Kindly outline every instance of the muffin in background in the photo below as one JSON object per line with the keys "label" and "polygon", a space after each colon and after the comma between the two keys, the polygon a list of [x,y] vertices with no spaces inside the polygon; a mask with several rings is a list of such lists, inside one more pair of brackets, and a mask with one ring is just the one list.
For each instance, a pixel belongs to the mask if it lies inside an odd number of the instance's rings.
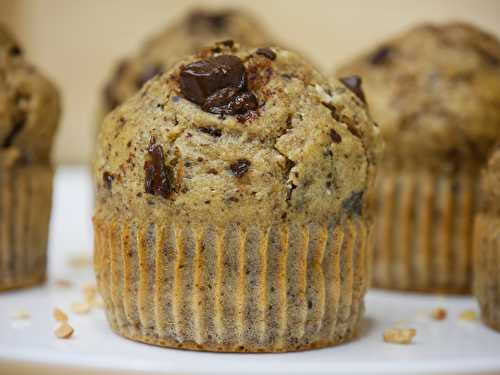
{"label": "muffin in background", "polygon": [[268,45],[273,44],[271,38],[260,23],[251,15],[245,12],[229,8],[211,9],[195,8],[164,30],[147,41],[136,55],[124,59],[116,66],[112,75],[104,90],[101,118],[110,111],[122,103],[140,89],[148,80],[165,71],[182,58],[192,54],[202,48],[224,40],[233,40],[243,45],[254,46]]}
{"label": "muffin in background", "polygon": [[96,237],[94,261],[98,288],[104,299],[108,321],[115,332],[131,339],[163,346],[224,352],[273,352],[302,350],[338,344],[357,335],[363,314],[363,299],[369,279],[369,257],[366,250],[372,222],[366,211],[366,189],[373,181],[380,144],[377,129],[365,110],[364,103],[341,82],[330,83],[298,55],[278,48],[243,48],[226,41],[178,63],[166,73],[151,80],[135,95],[107,116],[101,129],[94,175],[97,190],[94,228]]}
{"label": "muffin in background", "polygon": [[55,87],[26,60],[21,46],[4,27],[0,25],[0,226],[0,290],[10,289],[34,285],[43,282],[46,277],[46,265],[48,230],[51,208],[53,171],[50,160],[50,152],[60,113],[60,105],[58,93]]}
{"label": "muffin in background", "polygon": [[500,138],[500,44],[497,38],[470,25],[462,23],[451,23],[442,25],[424,25],[416,27],[393,39],[388,40],[342,67],[336,72],[337,76],[356,74],[361,76],[371,115],[380,125],[386,148],[376,186],[374,207],[376,220],[374,259],[374,286],[411,291],[455,293],[467,293],[471,291],[472,273],[473,219],[478,199],[479,173],[493,145]]}
{"label": "muffin in background", "polygon": [[475,248],[474,291],[479,303],[481,311],[482,319],[484,323],[500,332],[500,144],[491,157],[482,178],[481,201],[480,209],[477,217],[475,231]]}

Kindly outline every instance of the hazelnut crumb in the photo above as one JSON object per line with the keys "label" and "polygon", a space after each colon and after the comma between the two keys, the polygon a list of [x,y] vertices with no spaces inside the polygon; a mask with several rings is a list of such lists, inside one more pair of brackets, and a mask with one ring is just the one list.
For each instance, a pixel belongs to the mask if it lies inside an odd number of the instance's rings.
{"label": "hazelnut crumb", "polygon": [[86,302],[76,302],[72,304],[71,307],[74,313],[81,315],[89,313],[90,309],[90,305]]}
{"label": "hazelnut crumb", "polygon": [[61,288],[65,288],[67,289],[72,287],[72,283],[68,280],[64,279],[56,279],[54,283],[56,287]]}
{"label": "hazelnut crumb", "polygon": [[410,344],[416,335],[416,329],[407,329],[395,328],[393,329],[386,329],[384,332],[384,342],[388,343],[401,344]]}
{"label": "hazelnut crumb", "polygon": [[57,338],[63,339],[67,339],[71,337],[74,331],[74,330],[71,325],[70,326],[67,322],[63,322],[55,329],[54,333]]}
{"label": "hazelnut crumb", "polygon": [[461,311],[459,318],[460,320],[467,321],[473,321],[477,319],[476,312],[471,310],[466,310],[462,312]]}
{"label": "hazelnut crumb", "polygon": [[432,311],[432,318],[440,321],[446,319],[447,315],[447,310],[443,308],[437,308]]}
{"label": "hazelnut crumb", "polygon": [[61,322],[66,322],[68,321],[68,317],[66,313],[60,309],[56,307],[53,311],[53,316],[56,321]]}
{"label": "hazelnut crumb", "polygon": [[19,309],[13,313],[12,318],[18,320],[27,320],[31,318],[31,315],[27,310],[23,309]]}

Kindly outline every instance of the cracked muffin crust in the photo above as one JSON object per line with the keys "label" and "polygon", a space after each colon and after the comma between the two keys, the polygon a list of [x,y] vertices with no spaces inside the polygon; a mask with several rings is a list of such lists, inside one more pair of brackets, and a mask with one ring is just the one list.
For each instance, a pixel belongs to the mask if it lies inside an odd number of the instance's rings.
{"label": "cracked muffin crust", "polygon": [[359,327],[369,271],[366,243],[372,225],[367,213],[367,187],[372,183],[380,146],[377,129],[367,113],[363,102],[344,84],[327,80],[296,54],[275,47],[245,49],[231,42],[223,42],[177,64],[166,73],[150,81],[133,97],[106,117],[100,135],[95,170],[97,193],[94,227],[96,235],[95,266],[99,288],[105,300],[108,319],[114,331],[132,339],[167,346],[216,351],[289,351],[333,345],[351,338]]}
{"label": "cracked muffin crust", "polygon": [[55,87],[26,60],[22,49],[18,43],[6,29],[0,26],[0,187],[0,238],[0,290],[30,285],[39,283],[45,279],[45,266],[49,219],[51,206],[52,170],[50,163],[50,151],[60,112],[59,96]]}
{"label": "cracked muffin crust", "polygon": [[374,278],[375,286],[408,290],[454,292],[469,292],[471,285],[473,217],[477,202],[478,174],[494,144],[500,136],[500,44],[497,38],[470,25],[459,23],[440,25],[422,25],[384,42],[339,69],[336,75],[357,74],[362,78],[371,114],[380,125],[386,148],[377,185],[376,211],[377,221]]}
{"label": "cracked muffin crust", "polygon": [[223,40],[234,40],[244,45],[252,46],[269,44],[271,39],[260,24],[249,14],[232,9],[225,9],[213,10],[197,8],[192,10],[182,18],[157,35],[148,40],[136,55],[122,60],[116,67],[111,78],[105,87],[103,95],[103,113],[107,113],[126,100],[142,87],[148,80],[165,71],[182,58],[192,54],[201,48]]}
{"label": "cracked muffin crust", "polygon": [[475,257],[474,272],[474,293],[479,302],[483,322],[494,329],[500,331],[500,210],[500,144],[494,150],[487,166],[482,175],[481,190],[481,202],[479,211],[476,218],[475,239],[475,244],[474,253]]}

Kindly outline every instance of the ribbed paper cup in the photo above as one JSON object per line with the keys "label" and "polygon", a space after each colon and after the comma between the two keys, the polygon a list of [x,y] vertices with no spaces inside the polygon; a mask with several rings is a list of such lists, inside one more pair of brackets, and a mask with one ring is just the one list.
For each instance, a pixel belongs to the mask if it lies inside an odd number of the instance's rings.
{"label": "ribbed paper cup", "polygon": [[375,196],[375,219],[373,285],[377,287],[409,291],[449,293],[471,293],[473,256],[472,255],[474,214],[477,206],[479,176],[474,173],[454,175],[434,174],[427,172],[388,172],[383,170],[378,178]]}
{"label": "ribbed paper cup", "polygon": [[491,214],[481,214],[477,216],[475,232],[476,233],[475,242],[475,256],[474,291],[480,305],[482,320],[489,326],[500,331],[500,217],[496,217]]}
{"label": "ribbed paper cup", "polygon": [[162,226],[152,223],[114,221],[96,216],[94,220],[95,240],[95,264],[98,286],[104,300],[108,319],[114,332],[131,339],[162,346],[224,352],[274,352],[302,350],[334,345],[350,339],[358,331],[363,311],[363,297],[367,289],[369,260],[367,253],[368,228],[365,223],[357,219],[340,224],[320,225],[316,224],[302,225],[291,224],[262,228],[257,226],[245,227],[231,223],[224,228],[175,222]]}
{"label": "ribbed paper cup", "polygon": [[53,169],[47,165],[24,165],[16,164],[8,167],[3,166],[0,173],[0,290],[10,289],[30,286],[41,283],[46,279],[46,268],[48,233],[52,198],[52,187]]}

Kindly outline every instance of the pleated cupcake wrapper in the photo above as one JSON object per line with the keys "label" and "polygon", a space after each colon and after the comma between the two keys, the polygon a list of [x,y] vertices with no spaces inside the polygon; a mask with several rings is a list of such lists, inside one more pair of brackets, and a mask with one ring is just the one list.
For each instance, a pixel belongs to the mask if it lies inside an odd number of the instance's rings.
{"label": "pleated cupcake wrapper", "polygon": [[373,286],[378,287],[411,291],[453,293],[469,293],[471,288],[472,269],[473,219],[477,204],[478,192],[478,175],[472,173],[454,176],[410,172],[397,174],[383,174],[378,178],[375,196],[375,216]]}
{"label": "pleated cupcake wrapper", "polygon": [[95,239],[95,267],[99,289],[105,302],[108,319],[114,331],[131,339],[164,346],[214,351],[291,351],[333,345],[351,338],[358,330],[363,312],[363,297],[367,289],[369,260],[366,252],[368,231],[366,224],[358,219],[329,227],[317,225],[287,225],[264,228],[255,226],[246,228],[233,224],[220,228],[208,225],[203,227],[178,223],[163,224],[107,222],[96,217],[94,221]]}
{"label": "pleated cupcake wrapper", "polygon": [[52,185],[53,169],[47,165],[15,165],[11,167],[1,168],[0,177],[0,290],[29,286],[43,282],[46,277],[46,267],[48,232],[51,208],[52,194]]}
{"label": "pleated cupcake wrapper", "polygon": [[479,214],[477,218],[475,232],[475,262],[474,285],[474,291],[480,305],[482,320],[488,325],[496,330],[500,331],[500,218],[487,214]]}

